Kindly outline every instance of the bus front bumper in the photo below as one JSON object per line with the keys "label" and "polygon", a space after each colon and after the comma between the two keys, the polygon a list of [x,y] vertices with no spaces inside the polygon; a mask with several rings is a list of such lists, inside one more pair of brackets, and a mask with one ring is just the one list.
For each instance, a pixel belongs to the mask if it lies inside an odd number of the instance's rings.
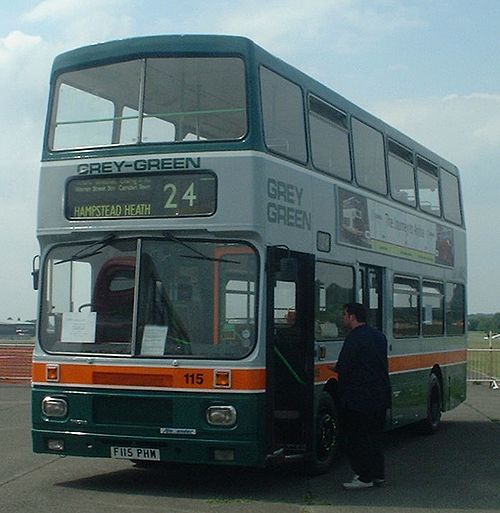
{"label": "bus front bumper", "polygon": [[142,461],[172,462],[186,464],[220,464],[242,466],[263,467],[266,461],[261,445],[254,441],[232,441],[199,439],[173,438],[162,440],[147,438],[116,436],[105,434],[93,434],[32,429],[33,451],[37,453],[45,453],[63,456],[74,456],[107,458]]}

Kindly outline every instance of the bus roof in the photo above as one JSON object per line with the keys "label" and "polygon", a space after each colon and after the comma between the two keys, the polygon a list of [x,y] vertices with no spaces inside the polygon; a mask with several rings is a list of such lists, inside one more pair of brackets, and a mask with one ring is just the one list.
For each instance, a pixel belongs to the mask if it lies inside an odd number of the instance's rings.
{"label": "bus roof", "polygon": [[229,35],[155,35],[123,39],[90,45],[71,50],[56,57],[53,64],[51,80],[55,81],[59,74],[83,67],[97,66],[122,60],[173,55],[193,56],[200,55],[239,55],[251,63],[262,64],[299,85],[307,93],[314,95],[385,133],[388,137],[409,148],[455,175],[459,174],[456,166],[385,122],[343,97],[330,88],[265,50],[246,37]]}
{"label": "bus roof", "polygon": [[248,38],[237,36],[215,35],[155,35],[151,36],[136,37],[94,44],[74,49],[61,54],[56,57],[53,64],[52,74],[56,76],[59,72],[84,65],[89,66],[113,62],[117,60],[145,57],[156,57],[172,54],[191,55],[206,55],[211,53],[218,54],[222,53],[248,55],[256,45]]}

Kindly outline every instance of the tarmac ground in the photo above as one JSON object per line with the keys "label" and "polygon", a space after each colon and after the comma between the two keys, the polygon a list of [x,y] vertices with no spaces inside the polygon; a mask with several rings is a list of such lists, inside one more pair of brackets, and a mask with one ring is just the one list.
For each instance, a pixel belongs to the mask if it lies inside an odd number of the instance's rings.
{"label": "tarmac ground", "polygon": [[468,385],[468,399],[453,411],[445,413],[440,431],[433,436],[423,436],[408,427],[385,434],[385,446],[387,469],[387,483],[386,487],[352,492],[343,491],[340,483],[351,478],[351,472],[345,458],[340,458],[330,473],[316,478],[306,477],[297,467],[283,467],[265,470],[203,467],[173,467],[151,470],[139,469],[128,461],[67,457],[33,454],[31,450],[30,423],[30,388],[25,385],[1,385],[0,392],[0,512],[19,513],[37,513],[41,511],[85,513],[322,513],[424,513],[489,513],[500,512],[500,392],[483,385]]}

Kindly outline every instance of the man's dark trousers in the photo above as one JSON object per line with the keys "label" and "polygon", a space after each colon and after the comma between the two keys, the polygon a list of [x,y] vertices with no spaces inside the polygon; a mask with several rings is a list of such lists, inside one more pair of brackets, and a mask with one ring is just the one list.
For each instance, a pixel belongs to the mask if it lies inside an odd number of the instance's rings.
{"label": "man's dark trousers", "polygon": [[349,460],[353,470],[359,477],[361,481],[368,482],[385,479],[384,470],[384,457],[382,443],[382,437],[385,421],[386,409],[360,412],[346,408],[343,412],[344,427],[346,435],[346,449]]}

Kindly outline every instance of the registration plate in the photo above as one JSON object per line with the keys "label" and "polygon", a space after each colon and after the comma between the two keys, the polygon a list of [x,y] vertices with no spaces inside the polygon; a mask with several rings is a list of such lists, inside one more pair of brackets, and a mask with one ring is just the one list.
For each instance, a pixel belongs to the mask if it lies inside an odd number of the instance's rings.
{"label": "registration plate", "polygon": [[160,453],[159,449],[151,448],[127,447],[119,447],[113,446],[110,448],[111,452],[111,458],[118,459],[125,459],[153,461],[160,461]]}

